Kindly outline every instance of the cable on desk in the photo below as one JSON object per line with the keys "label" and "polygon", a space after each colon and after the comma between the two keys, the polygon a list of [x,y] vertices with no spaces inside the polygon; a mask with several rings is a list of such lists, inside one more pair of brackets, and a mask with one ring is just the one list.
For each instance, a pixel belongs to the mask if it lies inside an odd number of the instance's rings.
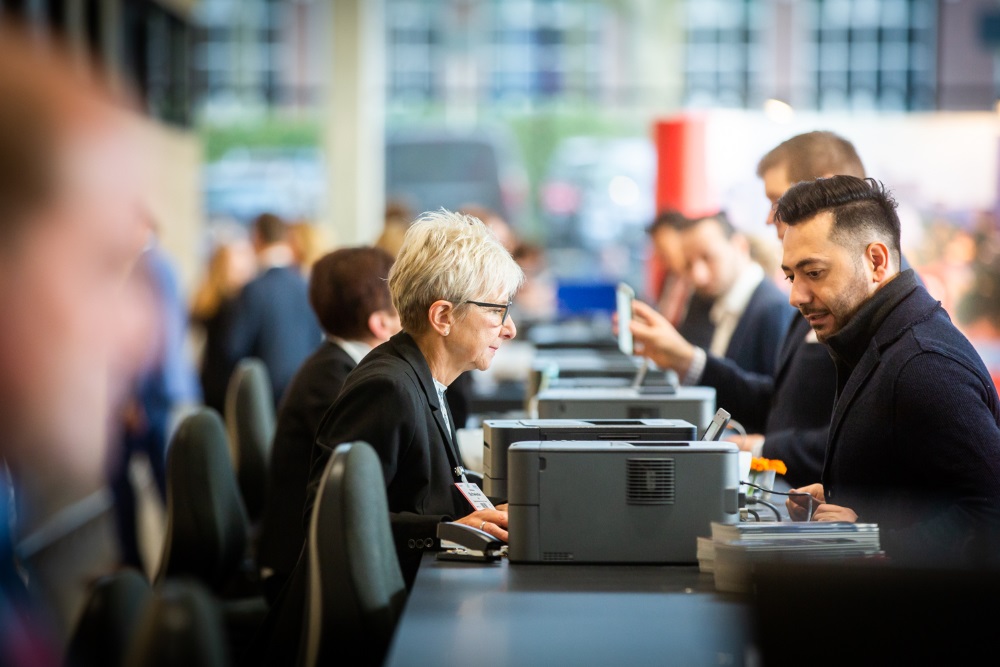
{"label": "cable on desk", "polygon": [[[768,507],[775,515],[777,522],[781,522],[782,518],[780,513],[777,507],[773,504],[769,502],[765,501],[761,499],[750,497],[748,499],[748,503],[759,504]],[[749,509],[748,509],[748,513],[754,511]],[[760,520],[758,514],[758,521]]]}
{"label": "cable on desk", "polygon": [[[778,491],[773,489],[767,488],[757,484],[744,481],[740,484],[758,489],[762,491],[777,495],[790,496],[808,496],[808,509],[806,521],[811,521],[813,510],[813,505],[814,499],[812,495],[804,492],[791,491],[787,492]],[[753,497],[748,495],[748,502]],[[758,499],[756,500],[764,504],[767,504]]]}

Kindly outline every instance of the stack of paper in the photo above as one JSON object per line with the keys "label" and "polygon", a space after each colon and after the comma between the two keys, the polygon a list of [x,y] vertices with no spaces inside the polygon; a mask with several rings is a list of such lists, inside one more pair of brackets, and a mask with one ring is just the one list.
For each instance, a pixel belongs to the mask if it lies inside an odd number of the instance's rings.
{"label": "stack of paper", "polygon": [[[756,563],[795,560],[840,560],[873,557],[881,554],[878,525],[869,523],[828,522],[743,522],[735,524],[712,523],[711,562],[698,561],[703,571],[713,571],[717,591],[749,592],[753,569]],[[709,555],[707,547],[702,553]]]}
{"label": "stack of paper", "polygon": [[697,556],[700,571],[710,573],[714,571],[714,542],[711,538],[698,536],[697,539]]}

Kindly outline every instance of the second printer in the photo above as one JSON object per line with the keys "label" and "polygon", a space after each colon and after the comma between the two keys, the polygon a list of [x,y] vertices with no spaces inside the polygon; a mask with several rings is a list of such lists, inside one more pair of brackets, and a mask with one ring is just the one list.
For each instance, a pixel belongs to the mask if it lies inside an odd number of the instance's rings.
{"label": "second printer", "polygon": [[678,419],[651,418],[647,419],[514,419],[484,420],[483,425],[484,448],[483,455],[484,493],[493,498],[507,498],[507,466],[508,450],[513,443],[524,441],[687,441],[696,440],[698,428],[690,422]]}

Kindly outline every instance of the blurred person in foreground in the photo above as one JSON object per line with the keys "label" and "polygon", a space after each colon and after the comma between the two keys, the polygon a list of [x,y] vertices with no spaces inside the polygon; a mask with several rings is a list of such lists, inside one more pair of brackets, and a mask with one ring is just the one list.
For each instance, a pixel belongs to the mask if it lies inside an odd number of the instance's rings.
{"label": "blurred person in foreground", "polygon": [[[836,386],[835,369],[829,355],[803,317],[794,314],[779,341],[779,351],[775,369],[766,373],[748,372],[730,359],[710,353],[706,357],[699,383],[716,388],[718,405],[728,410],[750,435],[738,440],[740,447],[758,456],[782,460],[787,466],[786,480],[792,484],[806,484],[818,478],[822,469]],[[783,237],[786,226],[774,218],[774,208],[779,198],[794,183],[837,174],[845,174],[863,178],[865,174],[860,158],[851,142],[831,132],[815,131],[794,136],[778,145],[761,158],[756,172],[772,205],[766,223],[775,227],[779,240]],[[694,354],[693,347],[670,323],[642,303],[636,305],[637,316],[632,327],[637,353],[645,354],[661,367],[675,369],[687,366]]]}
{"label": "blurred person in foreground", "polygon": [[231,369],[246,357],[258,357],[267,369],[276,409],[292,377],[323,337],[316,318],[309,304],[307,282],[296,264],[288,224],[276,215],[265,213],[254,219],[252,237],[257,259],[258,275],[245,285],[235,305],[226,336],[227,358]]}
{"label": "blurred person in foreground", "polygon": [[[379,453],[385,479],[393,535],[407,591],[412,585],[424,550],[438,548],[437,524],[454,520],[485,531],[507,541],[507,506],[476,511],[454,485],[463,480],[463,461],[445,396],[449,385],[464,371],[488,369],[499,349],[517,333],[509,313],[511,301],[523,281],[522,271],[489,228],[476,218],[443,210],[422,215],[409,229],[400,252],[390,272],[389,289],[404,330],[368,354],[349,375],[340,394],[318,428],[305,516],[309,517],[323,471],[334,449],[344,442],[365,441]],[[296,655],[305,600],[307,559],[300,558],[290,580],[272,610],[268,664],[279,664]]]}
{"label": "blurred person in foreground", "polygon": [[821,482],[798,489],[812,497],[791,496],[787,507],[794,520],[877,522],[883,548],[894,561],[942,566],[1000,564],[1000,418],[1000,398],[979,355],[910,270],[900,271],[900,224],[894,200],[877,180],[837,176],[795,185],[779,199],[775,218],[785,226],[782,268],[792,285],[790,298],[834,359],[837,371],[837,395]]}
{"label": "blurred person in foreground", "polygon": [[341,248],[315,261],[310,280],[310,302],[325,334],[325,339],[296,373],[279,408],[269,471],[268,499],[258,544],[258,561],[269,595],[272,601],[294,567],[305,539],[302,520],[316,433],[323,416],[336,399],[348,375],[368,353],[400,330],[400,321],[391,300],[387,280],[393,258],[382,249],[371,247]]}
{"label": "blurred person in foreground", "polygon": [[[122,382],[111,373],[118,342],[113,324],[119,320],[124,280],[148,237],[140,216],[138,153],[127,131],[127,109],[135,106],[109,92],[100,73],[78,58],[70,58],[57,42],[41,43],[0,25],[0,231],[0,435],[0,453],[13,487],[14,512],[3,514],[4,524],[12,518],[12,544],[0,538],[0,599],[0,664],[60,665],[60,654],[84,603],[89,581],[117,566],[116,541],[106,477],[112,393]],[[0,496],[11,491],[1,482]]]}
{"label": "blurred person in foreground", "polygon": [[233,369],[226,350],[228,330],[236,307],[237,299],[243,287],[253,278],[256,271],[256,261],[251,245],[244,239],[239,238],[220,242],[211,254],[205,275],[195,291],[191,306],[191,324],[200,330],[202,337],[199,374],[204,404],[216,410],[221,416],[225,411],[225,402],[228,383]]}

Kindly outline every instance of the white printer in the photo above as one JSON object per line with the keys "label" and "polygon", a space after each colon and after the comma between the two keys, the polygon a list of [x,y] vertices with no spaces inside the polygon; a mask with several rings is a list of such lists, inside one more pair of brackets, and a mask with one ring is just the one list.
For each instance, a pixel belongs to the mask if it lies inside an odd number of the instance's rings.
{"label": "white printer", "polygon": [[612,441],[688,441],[698,439],[697,428],[689,422],[672,419],[619,419],[615,420],[597,419],[588,420],[572,419],[496,419],[483,421],[483,460],[484,492],[492,498],[505,498],[507,494],[507,457],[509,446],[520,441],[551,441],[555,440],[588,441],[599,440]]}
{"label": "white printer", "polygon": [[537,394],[534,401],[538,419],[680,419],[696,425],[701,435],[708,426],[716,410],[716,392],[714,388],[705,386],[682,386],[674,388],[653,386],[649,387],[585,387],[544,389]]}
{"label": "white printer", "polygon": [[727,443],[706,441],[651,443],[573,441],[513,443],[508,450],[509,556],[510,563],[572,562],[579,563],[696,563],[697,536],[709,536],[711,522],[736,523],[739,519],[737,446]]}

